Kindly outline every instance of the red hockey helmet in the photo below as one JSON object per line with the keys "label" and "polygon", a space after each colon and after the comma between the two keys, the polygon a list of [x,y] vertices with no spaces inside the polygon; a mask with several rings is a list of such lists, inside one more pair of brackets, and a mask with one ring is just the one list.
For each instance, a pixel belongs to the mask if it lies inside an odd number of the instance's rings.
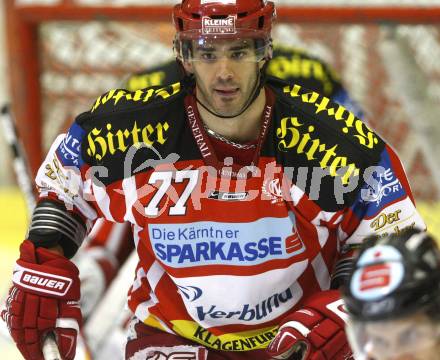
{"label": "red hockey helmet", "polygon": [[[236,30],[255,30],[264,32],[269,38],[273,21],[275,17],[275,7],[273,2],[262,0],[183,0],[181,4],[175,5],[173,12],[173,19],[177,32],[192,30],[200,30],[205,34],[220,34],[223,26],[223,31],[230,31],[227,21],[220,21],[214,22],[208,20],[225,20],[233,18]],[[217,29],[214,25],[218,25]]]}
{"label": "red hockey helmet", "polygon": [[271,42],[270,37],[273,22],[276,16],[274,3],[272,1],[260,0],[184,0],[179,4],[175,5],[173,12],[173,19],[177,34],[175,44],[178,54],[182,49],[182,43],[186,40],[211,39],[234,38],[250,38],[263,40],[263,45],[268,48]]}

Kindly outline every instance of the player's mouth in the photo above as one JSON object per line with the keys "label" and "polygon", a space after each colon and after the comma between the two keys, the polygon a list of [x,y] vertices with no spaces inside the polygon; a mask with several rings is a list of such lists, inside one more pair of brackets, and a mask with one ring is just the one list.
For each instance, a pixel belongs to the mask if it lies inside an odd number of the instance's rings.
{"label": "player's mouth", "polygon": [[223,98],[232,98],[238,95],[240,89],[235,87],[233,88],[214,88],[214,92],[218,95]]}

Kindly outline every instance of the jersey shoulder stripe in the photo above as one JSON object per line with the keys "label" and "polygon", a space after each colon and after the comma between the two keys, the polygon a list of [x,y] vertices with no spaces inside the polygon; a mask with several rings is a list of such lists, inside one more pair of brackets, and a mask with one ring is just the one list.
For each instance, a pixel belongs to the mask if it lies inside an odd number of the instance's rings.
{"label": "jersey shoulder stripe", "polygon": [[180,82],[179,82],[162,87],[158,86],[131,91],[124,89],[113,89],[102,95],[97,98],[88,113],[89,117],[98,116],[102,114],[108,115],[109,114],[130,111],[136,111],[141,107],[143,108],[148,107],[163,106],[171,102],[180,97],[183,93]]}

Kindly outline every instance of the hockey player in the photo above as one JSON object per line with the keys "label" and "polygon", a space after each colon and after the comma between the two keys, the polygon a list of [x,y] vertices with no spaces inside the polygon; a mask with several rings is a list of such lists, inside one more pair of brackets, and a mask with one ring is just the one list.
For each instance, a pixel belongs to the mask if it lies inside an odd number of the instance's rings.
{"label": "hockey player", "polygon": [[[80,303],[83,316],[86,322],[94,310],[100,312],[102,306],[108,306],[107,301],[101,302],[108,287],[116,276],[120,277],[118,270],[134,247],[133,237],[127,223],[115,223],[101,219],[95,225],[83,246],[72,260],[77,265],[80,272],[81,286],[81,299]],[[319,59],[308,54],[301,50],[279,44],[274,46],[273,55],[265,71],[269,76],[265,81],[270,84],[274,82],[275,86],[281,84],[270,76],[311,89],[326,96],[342,105],[354,113],[357,117],[362,118],[362,113],[356,102],[352,100],[343,86],[339,78],[329,66]],[[183,77],[183,72],[176,60],[171,60],[157,67],[139,72],[130,76],[125,84],[125,88],[134,91],[153,86],[162,86],[180,81]],[[88,338],[91,349],[99,348],[100,356],[106,356],[110,352],[115,359],[121,359],[125,341],[120,334],[124,331],[120,327],[124,322],[115,321],[112,335],[101,341],[99,337]],[[113,308],[113,313],[118,314],[122,309]],[[132,278],[126,278],[128,284]],[[88,327],[85,334],[89,333]]]}
{"label": "hockey player", "polygon": [[434,239],[427,234],[418,230],[413,229],[379,239],[373,238],[366,241],[355,263],[355,269],[345,290],[345,300],[350,316],[347,326],[350,343],[358,359],[391,360],[436,360],[440,359],[440,252]]}
{"label": "hockey player", "polygon": [[[101,298],[106,289],[116,275],[119,268],[133,248],[133,239],[128,225],[107,221],[99,221],[94,228],[86,241],[87,246],[83,247],[73,260],[77,265],[80,271],[80,277],[82,281],[81,290],[81,309],[86,319]],[[280,44],[274,46],[273,55],[266,68],[267,83],[272,83],[276,86],[282,85],[277,79],[281,79],[289,83],[294,83],[315,91],[342,105],[358,117],[363,119],[363,114],[358,104],[351,98],[341,82],[339,76],[326,63],[302,50]],[[129,90],[134,91],[153,86],[162,86],[174,83],[182,80],[184,73],[176,60],[174,59],[159,66],[133,74],[125,81],[125,88]]]}
{"label": "hockey player", "polygon": [[[120,266],[124,262],[134,245],[130,230],[127,225],[102,220],[97,223],[86,241],[87,246],[83,247],[73,260],[78,266],[82,282],[81,291],[81,307],[85,319],[98,303],[106,289],[116,275]],[[282,84],[277,79],[290,83],[294,83],[322,94],[345,107],[359,118],[363,118],[363,113],[360,107],[350,96],[335,71],[328,65],[320,59],[309,54],[306,51],[281,44],[275,44],[272,57],[266,67],[267,83],[273,82],[275,86]],[[153,86],[162,86],[183,80],[184,73],[175,58],[158,66],[130,75],[123,86],[130,91],[134,91]]]}
{"label": "hockey player", "polygon": [[344,332],[344,316],[337,288],[346,275],[353,248],[374,231],[374,221],[385,214],[394,227],[425,226],[414,207],[408,184],[398,157],[379,137],[344,107],[298,85],[272,86],[264,83],[264,68],[271,55],[270,32],[275,11],[273,2],[257,0],[186,0],[174,7],[173,16],[177,32],[175,42],[177,57],[188,75],[183,81],[163,88],[150,88],[132,92],[113,90],[98,98],[90,111],[79,115],[67,134],[56,138],[35,180],[42,196],[33,215],[27,238],[21,246],[7,308],[2,314],[18,347],[26,359],[41,359],[41,341],[46,332],[54,329],[63,358],[70,359],[74,356],[76,336],[80,324],[78,271],[69,259],[81,244],[90,222],[100,217],[117,222],[130,221],[139,262],[127,302],[135,317],[130,324],[126,355],[127,359],[146,358],[238,359],[303,358],[347,359],[351,356]]}

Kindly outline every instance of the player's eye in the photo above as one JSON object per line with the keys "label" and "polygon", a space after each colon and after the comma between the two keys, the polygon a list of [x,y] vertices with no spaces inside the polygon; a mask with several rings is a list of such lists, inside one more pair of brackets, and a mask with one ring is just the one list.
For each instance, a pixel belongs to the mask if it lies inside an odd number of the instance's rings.
{"label": "player's eye", "polygon": [[205,52],[200,55],[200,56],[203,61],[211,62],[216,60],[216,58],[217,58],[213,52]]}
{"label": "player's eye", "polygon": [[244,50],[239,50],[241,51],[233,51],[231,54],[231,59],[236,60],[241,60],[248,56],[248,52]]}

